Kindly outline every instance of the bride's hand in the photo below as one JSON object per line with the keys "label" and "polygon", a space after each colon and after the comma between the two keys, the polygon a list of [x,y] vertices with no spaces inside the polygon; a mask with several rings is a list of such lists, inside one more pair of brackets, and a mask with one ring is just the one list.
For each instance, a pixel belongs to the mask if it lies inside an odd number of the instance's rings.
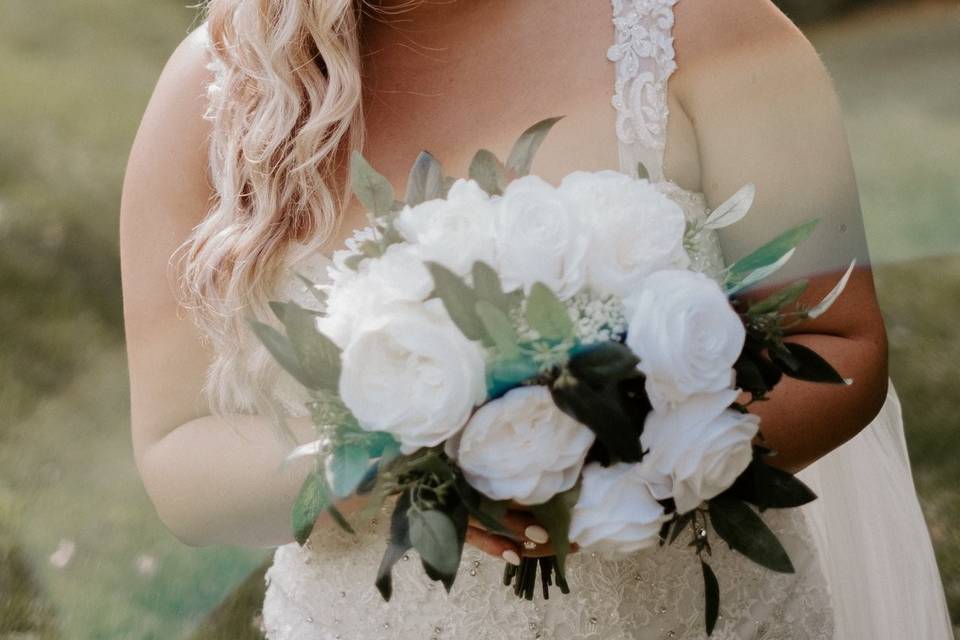
{"label": "bride's hand", "polygon": [[[502,520],[503,524],[518,537],[518,541],[490,532],[483,524],[471,517],[468,523],[466,542],[490,555],[504,560],[512,564],[519,564],[521,556],[538,557],[555,555],[547,531],[538,523],[526,506],[512,503]],[[572,543],[570,551],[575,552],[578,546]]]}

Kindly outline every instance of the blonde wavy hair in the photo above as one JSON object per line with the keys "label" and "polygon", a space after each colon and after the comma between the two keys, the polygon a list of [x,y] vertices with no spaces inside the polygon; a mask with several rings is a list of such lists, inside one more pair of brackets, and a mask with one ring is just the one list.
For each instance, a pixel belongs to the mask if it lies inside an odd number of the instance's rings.
{"label": "blonde wavy hair", "polygon": [[[278,373],[264,350],[246,327],[247,317],[270,318],[268,302],[288,264],[321,247],[336,231],[340,211],[349,199],[349,191],[337,179],[338,163],[363,144],[363,124],[360,52],[360,26],[365,0],[209,0],[205,6],[214,80],[208,89],[209,104],[206,118],[210,121],[209,170],[216,193],[210,210],[178,252],[177,267],[183,304],[191,311],[210,344],[214,359],[204,389],[214,411],[259,410]],[[386,13],[415,3],[407,1],[388,10],[369,5]]]}

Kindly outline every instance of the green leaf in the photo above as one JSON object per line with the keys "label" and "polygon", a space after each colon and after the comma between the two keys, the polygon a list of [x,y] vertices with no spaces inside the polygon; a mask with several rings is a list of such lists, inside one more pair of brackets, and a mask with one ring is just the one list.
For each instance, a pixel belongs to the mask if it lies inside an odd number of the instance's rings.
{"label": "green leaf", "polygon": [[353,191],[368,210],[375,214],[380,215],[390,211],[394,201],[394,190],[390,182],[375,170],[371,166],[359,151],[354,150],[351,155],[351,183]]}
{"label": "green leaf", "polygon": [[618,380],[638,374],[637,367],[639,359],[630,348],[619,342],[608,341],[589,346],[570,359],[569,368],[575,377],[586,382],[594,388],[599,388],[614,379]]}
{"label": "green leaf", "polygon": [[785,573],[794,573],[794,568],[788,555],[775,535],[751,507],[741,500],[720,496],[709,501],[709,512],[712,525],[717,534],[733,549],[741,553],[758,564],[774,571]]}
{"label": "green leaf", "polygon": [[496,270],[485,262],[477,261],[472,268],[472,274],[475,293],[478,298],[489,302],[505,313],[509,314],[512,304],[511,298],[503,290],[501,281]]}
{"label": "green leaf", "polygon": [[771,356],[774,362],[780,367],[784,374],[800,380],[833,384],[847,384],[846,380],[825,360],[815,352],[807,347],[798,343],[783,343],[783,347],[789,354],[789,358],[776,351],[771,351]]}
{"label": "green leaf", "polygon": [[567,309],[550,288],[538,281],[533,285],[527,298],[526,316],[531,328],[538,332],[544,339],[560,341],[573,338],[575,333],[574,325]]}
{"label": "green leaf", "polygon": [[487,335],[493,343],[502,358],[509,360],[520,356],[521,352],[519,346],[516,331],[509,319],[501,310],[486,300],[478,300],[475,306],[475,310],[483,325]]}
{"label": "green leaf", "polygon": [[444,177],[440,163],[427,151],[421,151],[413,165],[408,177],[405,200],[408,205],[415,206],[429,200],[444,197],[446,192],[444,185]]}
{"label": "green leaf", "polygon": [[739,260],[728,269],[727,283],[740,283],[752,272],[773,265],[804,241],[809,237],[819,221],[814,219],[785,232],[745,257]]}
{"label": "green leaf", "polygon": [[392,568],[412,546],[409,533],[410,525],[408,518],[408,512],[410,508],[410,491],[407,490],[399,496],[395,504],[391,517],[390,538],[385,552],[378,569],[375,585],[385,601],[389,601],[392,594]]}
{"label": "green leaf", "polygon": [[367,469],[370,458],[366,450],[362,447],[355,445],[350,444],[337,446],[328,462],[333,494],[339,498],[344,498],[352,494],[363,479]]}
{"label": "green leaf", "polygon": [[776,292],[764,299],[751,304],[749,308],[748,313],[752,315],[760,315],[781,310],[794,304],[805,291],[809,284],[807,280],[800,280]]}
{"label": "green leaf", "polygon": [[324,480],[317,473],[312,472],[306,478],[295,501],[291,515],[291,523],[294,537],[300,545],[304,545],[311,533],[318,517],[333,504],[333,500]]}
{"label": "green leaf", "polygon": [[486,333],[482,323],[476,312],[477,297],[473,290],[457,275],[445,267],[435,262],[425,262],[434,280],[434,290],[433,295],[441,299],[450,317],[467,338],[473,340],[486,340]]}
{"label": "green leaf", "polygon": [[673,544],[679,536],[692,521],[696,512],[695,511],[691,511],[684,514],[680,514],[674,517],[672,531],[669,538],[669,544]]}
{"label": "green leaf", "polygon": [[507,168],[513,171],[516,177],[521,177],[529,174],[533,158],[545,137],[550,130],[563,116],[544,119],[525,130],[512,147],[506,163]]}
{"label": "green leaf", "polygon": [[462,503],[469,513],[481,524],[491,532],[508,538],[517,542],[521,541],[520,537],[502,522],[504,516],[506,512],[507,503],[500,501],[491,501],[474,489],[461,476],[456,479],[455,486]]}
{"label": "green leaf", "polygon": [[701,559],[702,572],[704,581],[705,597],[705,620],[706,632],[709,637],[712,634],[719,616],[719,609],[720,597],[718,581],[715,574],[710,566]]}
{"label": "green leaf", "polygon": [[565,574],[565,561],[570,549],[569,531],[573,508],[579,497],[580,489],[579,484],[569,490],[555,495],[548,501],[540,505],[535,505],[530,507],[531,512],[539,523],[547,530],[556,558],[557,569],[561,575]]}
{"label": "green leaf", "polygon": [[469,177],[477,182],[482,189],[491,195],[502,195],[506,182],[506,169],[501,161],[490,150],[480,149],[472,158],[469,168]]}
{"label": "green leaf", "polygon": [[337,392],[341,366],[339,347],[317,329],[315,315],[295,304],[291,304],[286,307],[283,320],[289,339],[308,382],[307,386],[312,389],[326,389]]}
{"label": "green leaf", "polygon": [[429,510],[411,509],[408,515],[410,526],[410,539],[413,546],[418,552],[426,563],[442,575],[455,574],[459,565],[460,557],[457,531],[453,521],[449,516],[441,511],[433,509]]}
{"label": "green leaf", "polygon": [[642,161],[638,161],[637,166],[637,175],[638,179],[646,180],[650,180],[650,173],[647,167]]}
{"label": "green leaf", "polygon": [[251,330],[264,345],[280,366],[289,373],[299,382],[308,388],[312,388],[313,381],[304,370],[290,340],[280,332],[270,326],[255,320],[248,320]]}
{"label": "green leaf", "polygon": [[769,465],[762,458],[756,457],[751,465],[750,470],[756,491],[756,499],[754,503],[762,510],[769,508],[793,508],[802,506],[816,500],[817,496],[809,487],[790,473]]}
{"label": "green leaf", "polygon": [[623,462],[637,462],[642,458],[639,440],[644,416],[630,416],[621,402],[615,387],[598,390],[579,380],[571,384],[553,385],[551,389],[553,400],[559,409],[591,429],[609,454]]}
{"label": "green leaf", "polygon": [[308,290],[321,307],[325,307],[327,303],[327,296],[326,292],[318,288],[316,284],[308,278],[300,274],[297,274],[297,278],[306,286]]}
{"label": "green leaf", "polygon": [[333,505],[332,505],[327,508],[327,512],[331,515],[331,517],[338,526],[346,532],[352,535],[355,535],[355,531],[340,511]]}
{"label": "green leaf", "polygon": [[[449,507],[445,507],[445,512],[454,524],[457,536],[457,569],[459,567],[469,522],[469,514],[465,506],[460,501]],[[422,564],[426,574],[432,580],[441,582],[449,594],[455,581],[457,570],[450,573],[444,573],[438,570],[430,564],[421,556]]]}

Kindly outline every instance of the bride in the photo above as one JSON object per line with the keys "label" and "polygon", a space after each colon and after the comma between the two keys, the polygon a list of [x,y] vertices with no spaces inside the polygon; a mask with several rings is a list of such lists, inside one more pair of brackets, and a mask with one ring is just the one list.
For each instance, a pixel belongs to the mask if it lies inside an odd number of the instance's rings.
{"label": "bride", "polygon": [[[913,488],[896,394],[887,382],[885,333],[873,288],[854,178],[838,106],[828,76],[808,42],[769,0],[622,0],[583,2],[484,0],[209,0],[208,21],[178,48],[163,71],[132,150],[120,217],[135,456],[144,482],[162,520],[184,543],[278,547],[269,575],[262,625],[270,639],[488,638],[627,639],[704,637],[701,570],[682,542],[615,563],[580,551],[567,561],[572,594],[531,602],[518,600],[499,583],[503,562],[551,551],[543,529],[524,510],[510,512],[510,524],[529,543],[521,546],[471,525],[459,579],[449,595],[422,576],[418,562],[397,563],[393,601],[382,602],[372,583],[383,548],[385,517],[349,538],[323,515],[305,548],[290,542],[289,511],[307,468],[280,464],[292,445],[275,428],[282,414],[290,438],[305,443],[313,432],[295,389],[246,330],[247,317],[268,318],[270,298],[311,303],[294,272],[322,281],[328,257],[365,218],[361,206],[345,196],[349,149],[358,148],[399,188],[416,153],[426,147],[455,175],[465,175],[470,152],[481,144],[501,154],[524,127],[547,116],[565,115],[541,149],[535,172],[553,182],[572,170],[617,169],[636,176],[638,164],[696,220],[749,181],[757,185],[757,200],[748,220],[691,246],[697,268],[712,275],[774,234],[812,217],[823,218],[816,235],[797,252],[783,277],[808,277],[810,300],[823,296],[852,257],[861,265],[835,308],[789,339],[812,346],[854,383],[844,388],[785,381],[758,411],[777,466],[799,474],[822,497],[807,507],[763,514],[791,555],[796,574],[773,574],[717,543],[711,562],[721,577],[722,609],[714,638],[947,640],[952,635],[930,542]],[[353,497],[339,506],[349,515],[363,505]]]}

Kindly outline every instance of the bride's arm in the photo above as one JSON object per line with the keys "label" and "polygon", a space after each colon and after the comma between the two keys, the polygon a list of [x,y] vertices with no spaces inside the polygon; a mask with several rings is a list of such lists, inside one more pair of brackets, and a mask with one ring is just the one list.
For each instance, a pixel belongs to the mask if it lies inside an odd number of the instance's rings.
{"label": "bride's arm", "polygon": [[[279,472],[286,449],[267,418],[237,415],[220,418],[211,416],[200,392],[210,359],[195,325],[176,299],[170,258],[207,211],[212,193],[206,169],[208,127],[203,118],[206,85],[210,81],[202,33],[195,33],[182,44],[168,62],[144,116],[131,153],[124,186],[120,225],[124,304],[130,376],[133,449],[144,484],[164,524],[186,544],[235,544],[249,546],[270,546],[291,541],[288,513],[307,470],[306,463]],[[290,424],[304,442],[313,433],[306,420],[294,421]]]}
{"label": "bride's arm", "polygon": [[[802,301],[815,304],[830,289],[853,258],[859,265],[843,296],[825,316],[805,324],[788,340],[805,344],[826,358],[842,375],[855,381],[850,387],[783,380],[767,403],[751,406],[762,418],[762,432],[779,454],[776,464],[792,470],[800,469],[852,437],[876,416],[885,398],[887,386],[887,357],[885,331],[875,295],[854,175],[838,102],[829,76],[809,42],[769,0],[735,0],[730,2],[678,3],[675,33],[679,67],[672,88],[695,132],[699,149],[702,188],[712,208],[749,181],[757,185],[756,205],[746,219],[722,232],[721,240],[727,261],[735,260],[786,229],[812,218],[822,219],[813,236],[802,246],[776,280],[809,278],[811,284]],[[744,297],[757,298],[766,292],[758,290]]]}

